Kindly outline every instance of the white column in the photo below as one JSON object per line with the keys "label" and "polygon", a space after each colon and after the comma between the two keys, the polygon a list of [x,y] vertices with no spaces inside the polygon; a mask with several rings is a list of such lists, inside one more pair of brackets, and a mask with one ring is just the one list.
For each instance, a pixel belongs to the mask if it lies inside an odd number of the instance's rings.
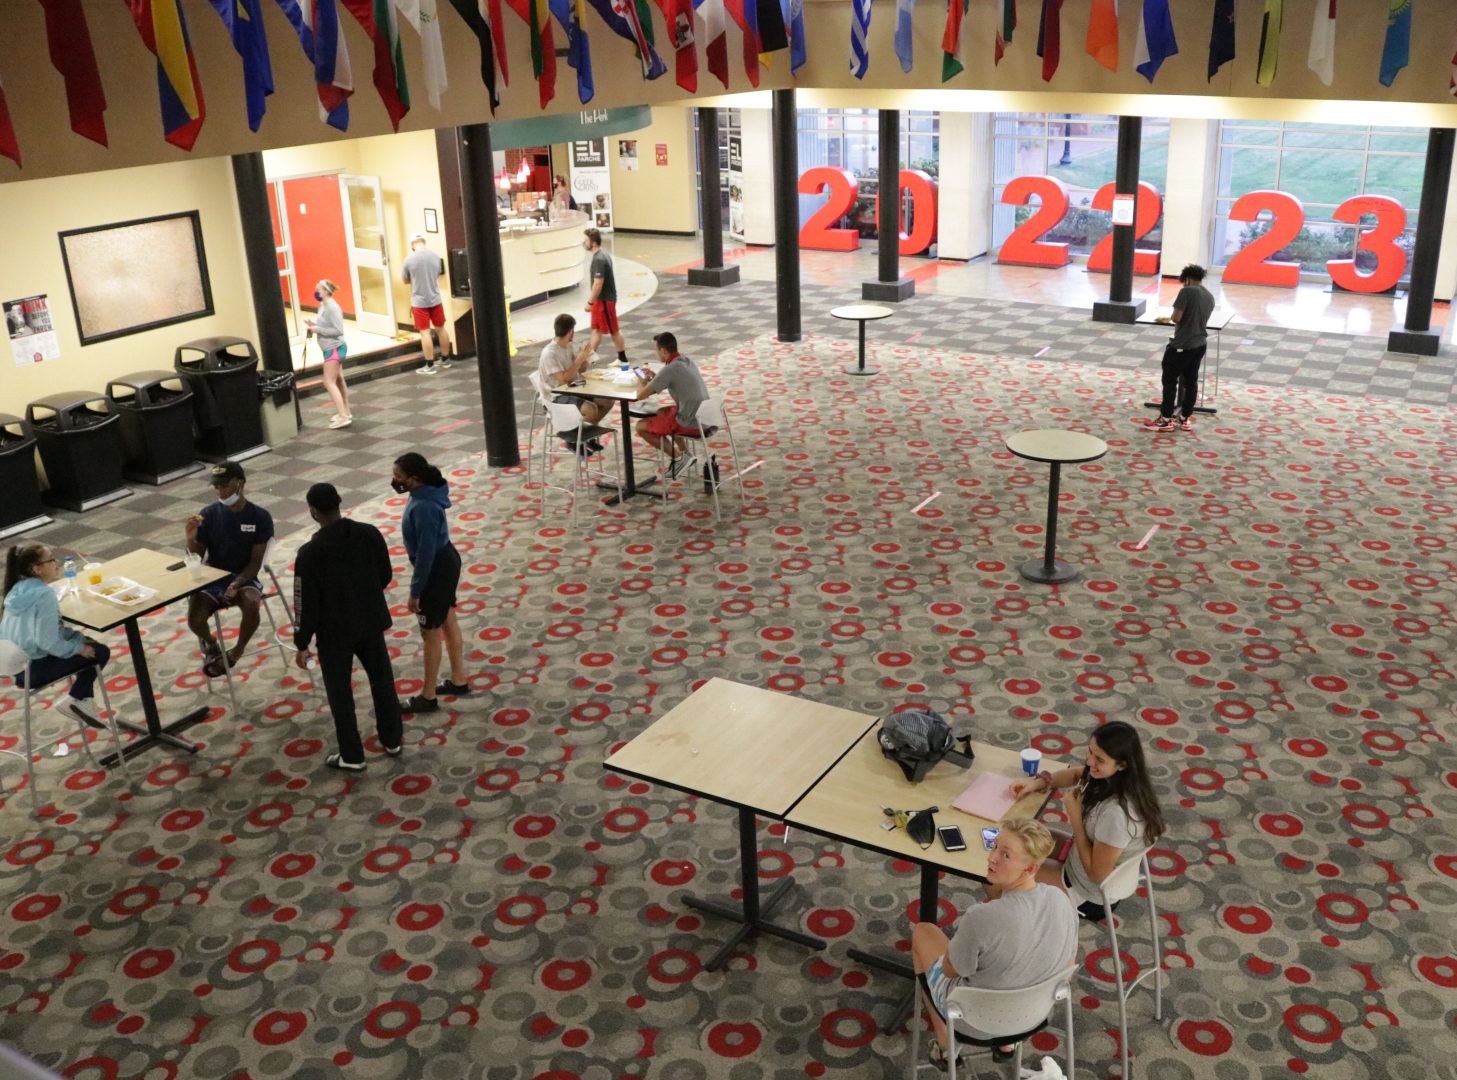
{"label": "white column", "polygon": [[993,187],[992,162],[992,114],[942,112],[940,118],[938,205],[938,258],[965,260],[987,253],[990,246],[990,203]]}
{"label": "white column", "polygon": [[[1435,283],[1434,300],[1440,302],[1450,301],[1457,292],[1457,167],[1453,168],[1449,182],[1447,206],[1443,227],[1442,242]],[[1407,207],[1408,215],[1412,213],[1415,207]]]}
{"label": "white column", "polygon": [[744,109],[740,112],[743,160],[744,237],[747,244],[772,246],[775,240],[773,186],[773,148],[770,109]]}
{"label": "white column", "polygon": [[1167,175],[1160,186],[1163,198],[1161,274],[1174,277],[1188,263],[1209,266],[1211,237],[1210,224],[1213,220],[1217,179],[1217,120],[1172,118],[1170,122]]}

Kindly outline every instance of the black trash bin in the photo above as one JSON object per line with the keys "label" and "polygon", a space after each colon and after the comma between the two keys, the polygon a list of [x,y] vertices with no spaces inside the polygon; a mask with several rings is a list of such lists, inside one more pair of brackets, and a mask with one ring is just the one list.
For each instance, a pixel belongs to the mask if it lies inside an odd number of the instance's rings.
{"label": "black trash bin", "polygon": [[149,370],[134,373],[108,382],[107,393],[117,415],[125,455],[123,473],[126,479],[156,486],[196,472],[203,467],[196,459],[194,450],[192,393],[184,376],[174,371]]}
{"label": "black trash bin", "polygon": [[42,499],[49,504],[84,512],[132,494],[123,481],[122,466],[123,456],[117,416],[105,395],[89,391],[67,391],[41,398],[27,406],[27,419],[35,435],[48,484]]}
{"label": "black trash bin", "polygon": [[50,523],[54,520],[44,513],[40,492],[40,485],[35,466],[35,439],[28,424],[23,418],[0,413],[0,491],[5,494],[0,500],[0,540],[33,528]]}
{"label": "black trash bin", "polygon": [[259,357],[253,344],[244,338],[216,337],[190,342],[176,348],[174,369],[187,378],[191,390],[197,429],[196,453],[206,461],[241,460],[269,451],[263,436],[256,379]]}

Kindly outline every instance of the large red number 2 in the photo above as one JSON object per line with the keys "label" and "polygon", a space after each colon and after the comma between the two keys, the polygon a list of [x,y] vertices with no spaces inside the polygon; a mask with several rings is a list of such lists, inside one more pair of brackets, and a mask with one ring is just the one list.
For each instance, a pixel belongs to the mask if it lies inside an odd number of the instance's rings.
{"label": "large red number 2", "polygon": [[1047,267],[1064,267],[1069,261],[1068,244],[1042,242],[1040,238],[1063,220],[1069,207],[1069,197],[1065,185],[1058,179],[1048,176],[1026,176],[1013,179],[1005,186],[1001,199],[1002,203],[1016,206],[1025,205],[1034,195],[1040,198],[1041,206],[1035,214],[1012,232],[1003,243],[996,258],[998,262]]}
{"label": "large red number 2", "polygon": [[1334,283],[1342,289],[1365,293],[1379,293],[1394,289],[1406,267],[1406,252],[1394,242],[1405,230],[1406,215],[1403,207],[1395,199],[1377,195],[1364,195],[1351,198],[1342,203],[1333,216],[1336,220],[1352,223],[1359,229],[1363,215],[1376,215],[1376,223],[1373,228],[1359,232],[1356,251],[1369,251],[1377,256],[1377,265],[1369,275],[1357,271],[1354,259],[1331,260],[1327,262],[1327,269]]}
{"label": "large red number 2", "polygon": [[1222,281],[1292,288],[1298,284],[1300,267],[1299,262],[1266,262],[1268,258],[1281,250],[1296,238],[1304,223],[1303,207],[1299,201],[1287,193],[1269,190],[1249,192],[1236,200],[1229,212],[1229,221],[1256,221],[1262,212],[1268,211],[1274,216],[1269,229],[1232,257],[1222,275]]}
{"label": "large red number 2", "polygon": [[[937,189],[935,183],[928,174],[919,170],[901,170],[899,174],[899,190],[910,191],[913,210],[913,233],[900,232],[898,254],[905,256],[918,255],[925,251],[935,239],[937,220]],[[877,193],[876,213],[880,221],[880,201]]]}
{"label": "large red number 2", "polygon": [[[1135,242],[1150,233],[1158,224],[1162,211],[1162,198],[1153,186],[1145,182],[1139,182],[1135,222]],[[1094,247],[1086,264],[1089,272],[1111,272],[1113,233],[1109,232]],[[1160,253],[1158,249],[1135,249],[1133,273],[1144,276],[1151,276],[1159,273]],[[1111,181],[1098,189],[1091,203],[1092,210],[1112,211],[1116,184]]]}
{"label": "large red number 2", "polygon": [[860,248],[860,236],[856,229],[829,227],[851,212],[858,193],[858,183],[853,174],[847,170],[828,167],[815,167],[804,172],[798,180],[798,193],[807,195],[816,194],[828,188],[829,197],[826,203],[810,217],[801,228],[799,238],[800,248],[835,251],[850,251]]}

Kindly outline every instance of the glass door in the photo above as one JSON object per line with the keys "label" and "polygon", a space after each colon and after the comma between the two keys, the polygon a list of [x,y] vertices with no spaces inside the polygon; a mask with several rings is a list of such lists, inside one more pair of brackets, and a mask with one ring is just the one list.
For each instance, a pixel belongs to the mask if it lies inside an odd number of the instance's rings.
{"label": "glass door", "polygon": [[394,337],[396,329],[390,262],[384,230],[384,211],[379,177],[341,175],[340,181],[351,278],[356,305],[355,318],[357,327],[361,330],[387,337]]}
{"label": "glass door", "polygon": [[303,331],[299,305],[299,294],[290,238],[282,182],[272,181],[268,185],[270,191],[273,240],[288,333],[292,343],[296,345],[302,337]]}

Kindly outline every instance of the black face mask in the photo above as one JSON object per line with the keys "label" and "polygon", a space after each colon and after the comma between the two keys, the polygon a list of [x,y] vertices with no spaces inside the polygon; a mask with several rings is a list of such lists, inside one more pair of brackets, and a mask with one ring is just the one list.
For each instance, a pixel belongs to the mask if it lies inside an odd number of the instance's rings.
{"label": "black face mask", "polygon": [[409,490],[405,483],[402,481],[391,479],[390,484],[391,488],[398,494],[406,494]]}

